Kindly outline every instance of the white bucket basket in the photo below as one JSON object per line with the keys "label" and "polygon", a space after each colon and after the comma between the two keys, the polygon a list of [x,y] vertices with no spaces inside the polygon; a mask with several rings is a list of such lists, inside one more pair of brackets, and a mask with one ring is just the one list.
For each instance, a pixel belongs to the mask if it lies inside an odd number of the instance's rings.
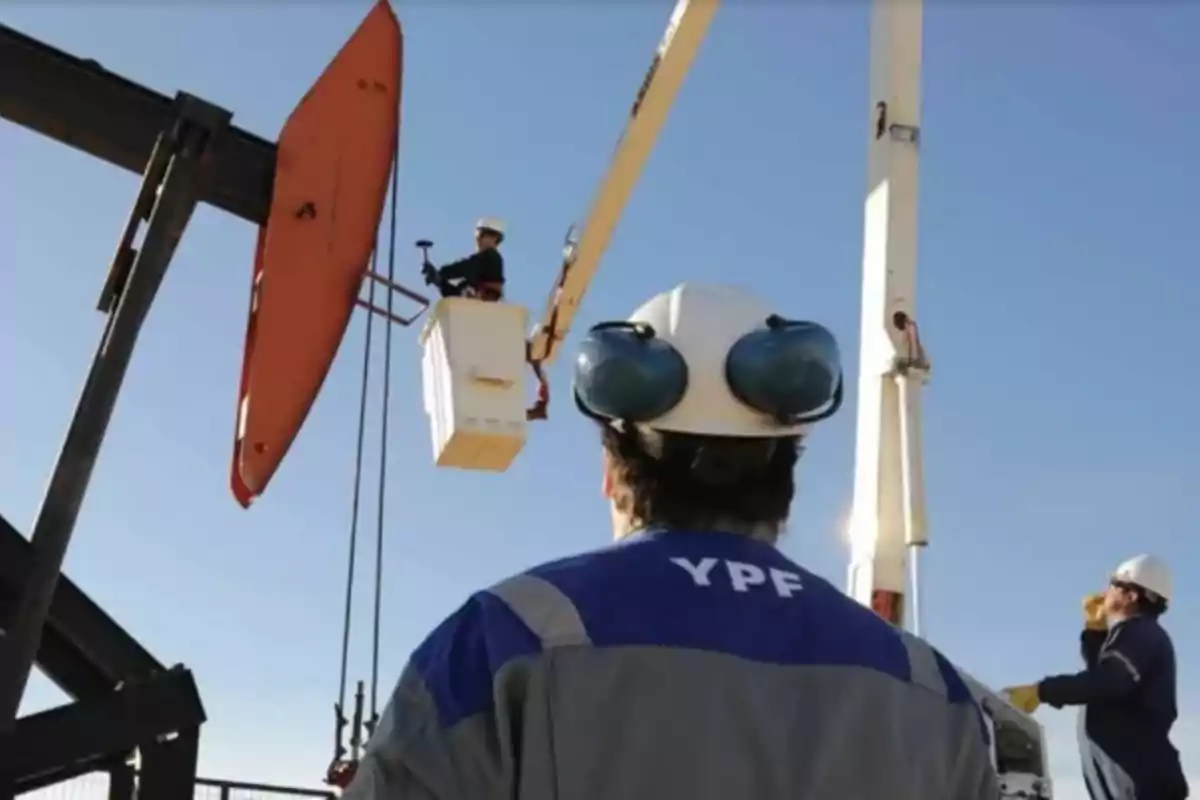
{"label": "white bucket basket", "polygon": [[424,407],[429,418],[436,466],[496,472],[505,471],[522,449],[526,436],[526,367],[525,358],[527,313],[523,307],[502,302],[486,302],[466,298],[452,297],[438,300],[423,330],[420,341],[424,349],[422,364]]}

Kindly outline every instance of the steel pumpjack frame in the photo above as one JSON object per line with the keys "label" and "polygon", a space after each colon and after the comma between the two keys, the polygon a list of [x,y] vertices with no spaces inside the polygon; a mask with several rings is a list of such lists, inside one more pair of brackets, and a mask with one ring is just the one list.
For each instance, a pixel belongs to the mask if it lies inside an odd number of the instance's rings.
{"label": "steel pumpjack frame", "polygon": [[[172,99],[0,25],[0,117],[144,177],[97,306],[108,320],[29,540],[0,516],[0,773],[0,800],[99,769],[110,772],[110,797],[177,800],[194,795],[199,732],[206,715],[192,674],[182,665],[166,668],[60,572],[76,521],[137,337],[183,232],[198,203],[206,203],[261,226],[269,213],[275,166],[276,145],[230,124],[232,113],[183,92]],[[19,707],[34,663],[75,702],[18,719]],[[136,778],[129,758],[136,750],[139,763]],[[134,244],[144,222],[144,236],[139,247]]]}

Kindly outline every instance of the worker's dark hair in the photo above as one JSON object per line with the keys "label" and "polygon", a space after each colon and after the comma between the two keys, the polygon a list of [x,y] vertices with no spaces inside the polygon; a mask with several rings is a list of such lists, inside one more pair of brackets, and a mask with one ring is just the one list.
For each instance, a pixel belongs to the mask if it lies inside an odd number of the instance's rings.
{"label": "worker's dark hair", "polygon": [[1137,614],[1154,618],[1160,617],[1167,609],[1167,601],[1156,593],[1132,583],[1129,588],[1136,594],[1135,609]]}
{"label": "worker's dark hair", "polygon": [[763,438],[739,438],[706,436],[666,432],[642,433],[632,426],[621,430],[602,424],[602,443],[609,456],[614,475],[614,502],[618,510],[642,525],[698,530],[735,529],[768,531],[768,538],[775,539],[787,517],[795,492],[794,468],[802,451],[801,437]]}
{"label": "worker's dark hair", "polygon": [[1156,618],[1162,615],[1167,610],[1168,604],[1167,600],[1158,594],[1138,584],[1123,580],[1113,579],[1112,584],[1116,587],[1134,595],[1133,609],[1135,614]]}

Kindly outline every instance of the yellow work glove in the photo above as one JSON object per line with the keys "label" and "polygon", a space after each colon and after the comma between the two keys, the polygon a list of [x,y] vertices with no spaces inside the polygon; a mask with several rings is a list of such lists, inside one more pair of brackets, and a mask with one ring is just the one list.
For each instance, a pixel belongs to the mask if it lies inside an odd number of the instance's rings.
{"label": "yellow work glove", "polygon": [[1025,713],[1030,714],[1036,710],[1041,702],[1039,697],[1037,685],[1023,685],[1007,688],[1002,691],[1012,705]]}
{"label": "yellow work glove", "polygon": [[1086,595],[1083,601],[1083,612],[1086,628],[1090,630],[1105,630],[1107,626],[1106,615],[1103,605],[1104,601],[1104,593]]}

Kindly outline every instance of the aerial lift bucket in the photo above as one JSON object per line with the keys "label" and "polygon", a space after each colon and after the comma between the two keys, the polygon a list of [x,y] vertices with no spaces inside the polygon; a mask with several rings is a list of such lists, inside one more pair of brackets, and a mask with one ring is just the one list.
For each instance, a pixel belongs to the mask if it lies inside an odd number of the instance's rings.
{"label": "aerial lift bucket", "polygon": [[400,116],[403,41],[401,26],[386,0],[379,1],[290,115],[279,137],[270,216],[260,229],[253,268],[250,303],[238,403],[231,476],[232,493],[243,508],[264,491],[288,451],[314,403],[346,331],[365,279],[381,281],[386,291],[400,292],[419,306],[410,318],[386,314],[390,321],[407,326],[429,305],[426,298],[368,273],[397,150]]}

